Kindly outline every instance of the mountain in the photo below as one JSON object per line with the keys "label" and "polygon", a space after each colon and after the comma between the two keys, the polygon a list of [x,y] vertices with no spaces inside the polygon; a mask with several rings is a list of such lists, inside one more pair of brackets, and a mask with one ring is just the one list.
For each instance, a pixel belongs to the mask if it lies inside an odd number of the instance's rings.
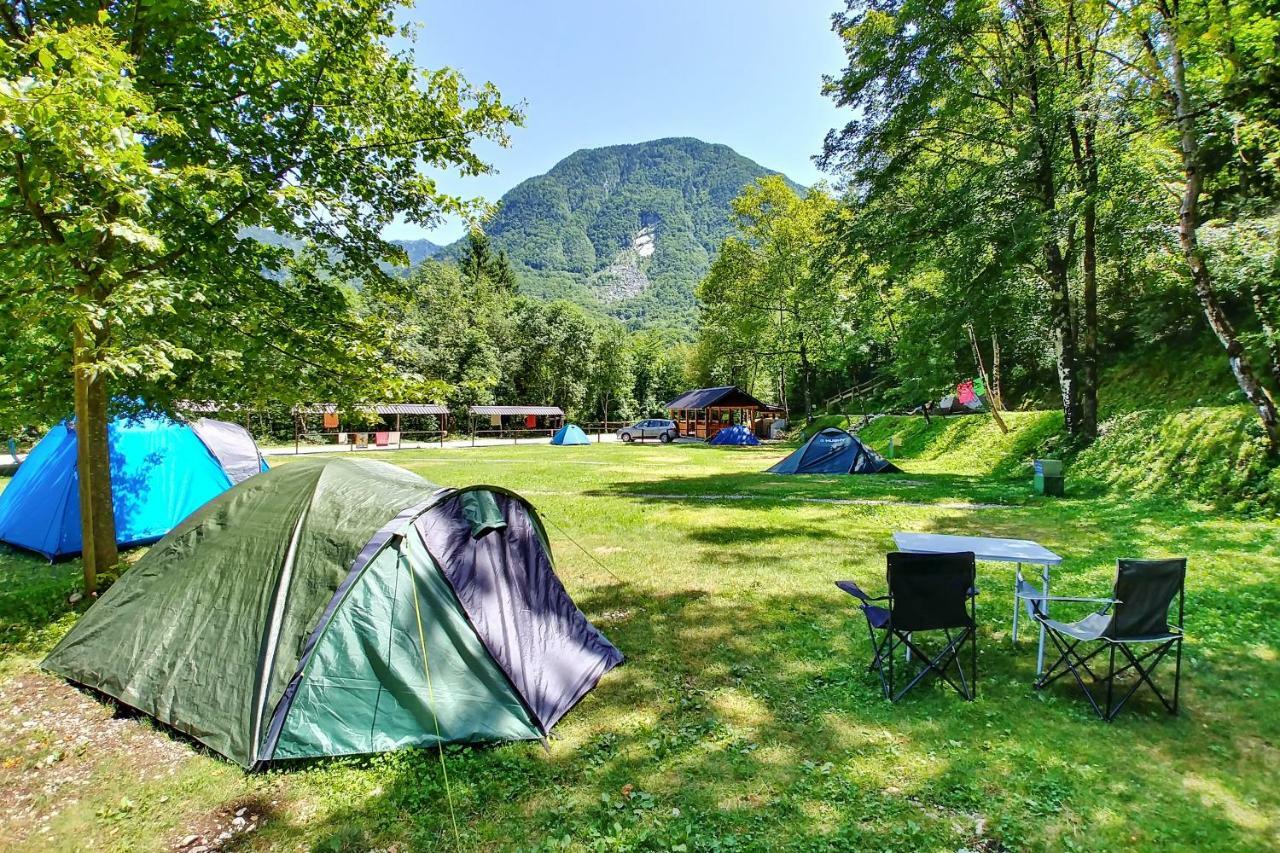
{"label": "mountain", "polygon": [[[446,248],[426,239],[414,239],[410,240],[390,240],[387,241],[404,249],[409,259],[409,267],[415,266],[426,260],[437,257],[445,252]],[[303,248],[303,242],[293,237],[279,233],[271,229],[258,227],[249,227],[241,230],[241,236],[250,237],[268,245],[285,247],[296,253]],[[398,269],[384,264],[383,268],[389,271]],[[399,272],[406,272],[401,268]]]}
{"label": "mountain", "polygon": [[[619,318],[632,327],[663,325],[688,328],[697,320],[694,290],[722,241],[733,232],[729,202],[746,186],[762,176],[777,174],[725,146],[688,138],[669,138],[640,143],[579,150],[559,162],[547,173],[524,181],[502,196],[497,213],[484,227],[495,249],[505,250],[516,267],[523,293],[542,298],[567,298]],[[456,255],[461,244],[454,244],[446,252]]]}
{"label": "mountain", "polygon": [[403,248],[408,256],[411,267],[415,266],[425,260],[437,257],[444,251],[444,247],[425,239],[415,239],[411,240],[391,240],[390,242]]}

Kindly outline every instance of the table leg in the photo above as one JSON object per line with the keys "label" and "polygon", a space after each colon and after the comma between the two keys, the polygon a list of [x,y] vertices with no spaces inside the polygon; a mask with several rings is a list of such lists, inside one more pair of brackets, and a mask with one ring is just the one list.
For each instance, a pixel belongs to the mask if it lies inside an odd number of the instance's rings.
{"label": "table leg", "polygon": [[1012,642],[1016,645],[1018,633],[1018,629],[1019,613],[1021,602],[1018,595],[1022,579],[1021,568],[1021,563],[1017,563],[1015,571],[1014,598],[1014,605],[1012,621]]}
{"label": "table leg", "polygon": [[[1043,614],[1047,617],[1049,613],[1050,573],[1049,565],[1045,564],[1042,569],[1042,592],[1045,597],[1041,604]],[[1039,643],[1037,658],[1037,676],[1041,675],[1043,671],[1046,629],[1043,622],[1040,622]]]}

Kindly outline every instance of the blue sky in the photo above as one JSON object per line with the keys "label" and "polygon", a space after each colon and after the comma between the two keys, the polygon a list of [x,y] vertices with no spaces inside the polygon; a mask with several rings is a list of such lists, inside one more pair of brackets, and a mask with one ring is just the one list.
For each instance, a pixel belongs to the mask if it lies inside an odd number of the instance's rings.
{"label": "blue sky", "polygon": [[[417,63],[424,68],[456,67],[472,82],[493,81],[509,102],[524,102],[526,125],[514,131],[510,149],[487,146],[480,149],[499,174],[464,179],[455,173],[435,174],[444,190],[494,201],[521,180],[542,173],[576,149],[686,135],[725,145],[806,185],[822,177],[811,161],[828,129],[848,119],[819,93],[822,74],[840,71],[843,57],[837,37],[830,30],[830,14],[841,4],[836,0],[644,0],[626,3],[615,0],[419,0],[409,19],[422,24],[413,47]],[[429,232],[402,223],[389,228],[388,237],[426,237],[445,243],[462,235],[463,225],[455,220]]]}

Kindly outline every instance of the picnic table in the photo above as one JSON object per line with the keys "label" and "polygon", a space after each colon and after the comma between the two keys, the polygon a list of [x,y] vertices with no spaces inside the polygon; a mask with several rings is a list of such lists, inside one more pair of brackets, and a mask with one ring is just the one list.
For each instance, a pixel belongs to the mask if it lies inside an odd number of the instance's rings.
{"label": "picnic table", "polygon": [[[907,532],[894,532],[893,536],[897,550],[913,553],[943,553],[972,552],[979,561],[1015,563],[1013,624],[1012,641],[1016,644],[1018,635],[1019,608],[1025,604],[1030,610],[1030,601],[1041,600],[1041,611],[1048,614],[1049,602],[1045,599],[1050,593],[1050,568],[1059,565],[1063,558],[1036,542],[1029,540],[991,537]],[[1039,588],[1023,577],[1023,564],[1040,566],[1040,583]],[[1045,627],[1040,625],[1036,675],[1043,671],[1045,640]]]}

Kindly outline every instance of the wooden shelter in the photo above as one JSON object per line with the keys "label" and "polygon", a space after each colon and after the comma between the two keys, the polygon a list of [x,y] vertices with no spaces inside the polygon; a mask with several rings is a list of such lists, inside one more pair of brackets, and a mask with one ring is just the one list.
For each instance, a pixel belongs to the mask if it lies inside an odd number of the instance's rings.
{"label": "wooden shelter", "polygon": [[[564,411],[557,406],[531,405],[478,405],[469,407],[473,445],[477,436],[511,437],[518,442],[518,437],[527,437],[544,433],[551,435],[565,423]],[[487,424],[488,429],[480,428],[480,424]]]}
{"label": "wooden shelter", "polygon": [[743,424],[752,429],[758,413],[762,411],[770,411],[774,409],[735,385],[692,390],[686,392],[667,404],[666,408],[677,425],[682,435],[708,440],[714,437],[719,431],[735,424]]}
{"label": "wooden shelter", "polygon": [[[295,450],[299,448],[303,435],[315,435],[326,441],[331,435],[336,444],[349,444],[353,450],[372,446],[376,447],[399,446],[405,436],[417,435],[419,439],[437,440],[442,443],[448,431],[449,408],[441,405],[421,403],[394,403],[364,404],[353,406],[346,413],[335,403],[310,404],[293,407],[295,427]],[[320,416],[320,427],[317,431],[308,421],[308,416]],[[408,429],[402,422],[403,417],[409,419]]]}

